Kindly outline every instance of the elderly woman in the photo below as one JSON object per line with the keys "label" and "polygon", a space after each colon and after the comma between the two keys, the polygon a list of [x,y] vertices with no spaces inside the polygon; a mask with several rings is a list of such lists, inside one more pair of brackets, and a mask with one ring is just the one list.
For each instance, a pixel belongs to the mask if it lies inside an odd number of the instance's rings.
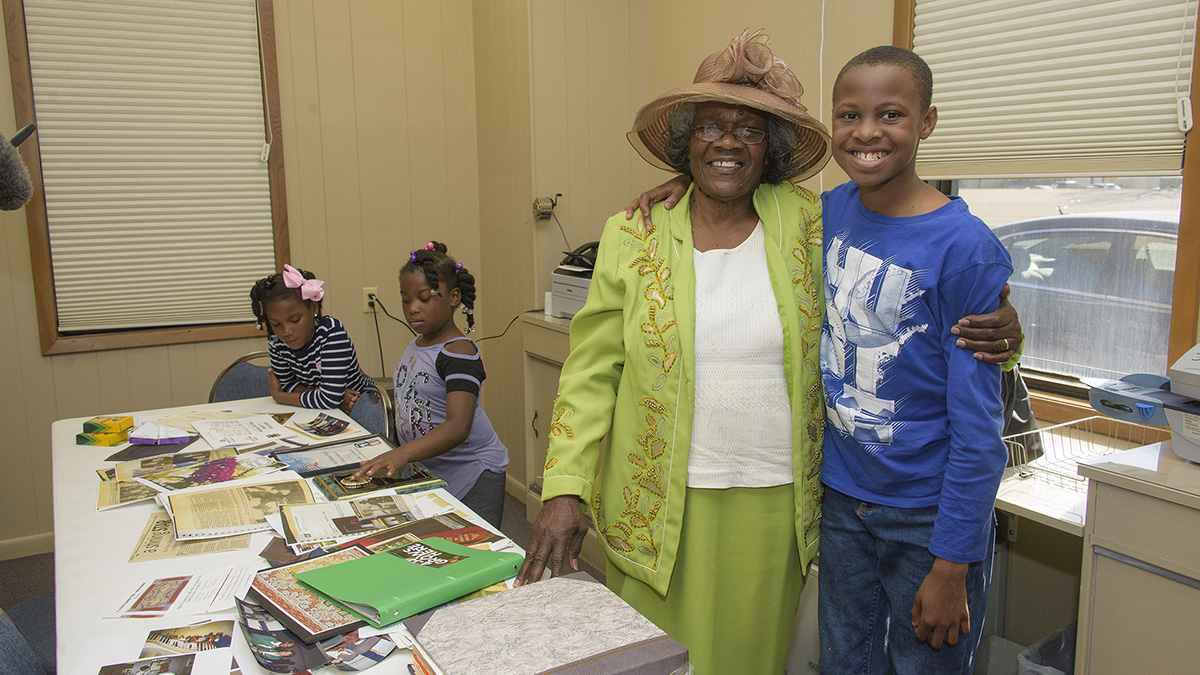
{"label": "elderly woman", "polygon": [[[532,526],[530,547],[517,583],[536,581],[548,564],[554,576],[573,567],[589,525],[579,507],[586,503],[607,554],[606,580],[609,587],[687,648],[696,673],[782,673],[804,572],[816,553],[821,501],[820,472],[824,409],[818,360],[823,311],[820,196],[792,183],[816,174],[829,158],[829,134],[800,104],[801,85],[786,65],[770,51],[766,35],[746,32],[702,62],[692,85],[669,91],[640,110],[628,138],[647,162],[691,176],[692,186],[672,211],[656,205],[650,222],[614,216],[606,224],[586,305],[571,321],[571,353],[563,368],[553,414],[543,490],[544,507]],[[596,477],[601,440],[609,439]]]}

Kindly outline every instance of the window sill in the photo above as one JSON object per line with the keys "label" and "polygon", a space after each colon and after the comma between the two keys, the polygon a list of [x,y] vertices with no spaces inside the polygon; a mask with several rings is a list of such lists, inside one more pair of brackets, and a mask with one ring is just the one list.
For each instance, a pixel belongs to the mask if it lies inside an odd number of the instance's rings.
{"label": "window sill", "polygon": [[46,356],[59,354],[87,352],[212,341],[265,336],[264,332],[257,329],[254,323],[241,323],[207,326],[195,326],[66,336],[52,336],[42,344],[42,354]]}

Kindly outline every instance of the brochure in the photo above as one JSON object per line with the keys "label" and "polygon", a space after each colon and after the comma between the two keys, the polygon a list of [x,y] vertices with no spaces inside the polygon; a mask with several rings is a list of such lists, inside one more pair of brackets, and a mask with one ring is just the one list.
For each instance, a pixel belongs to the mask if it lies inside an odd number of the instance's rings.
{"label": "brochure", "polygon": [[220,419],[196,420],[191,424],[213,448],[238,447],[251,446],[286,438],[294,437],[296,432],[288,430],[270,415],[263,414],[237,419]]}
{"label": "brochure", "polygon": [[273,457],[304,478],[332,472],[358,469],[360,462],[371,459],[396,447],[380,435],[350,440],[343,440],[276,452]]}
{"label": "brochure", "polygon": [[142,618],[169,615],[200,614],[233,609],[235,595],[242,594],[249,585],[255,573],[253,567],[239,567],[235,566],[205,573],[156,579],[140,584],[110,616],[114,618]]}

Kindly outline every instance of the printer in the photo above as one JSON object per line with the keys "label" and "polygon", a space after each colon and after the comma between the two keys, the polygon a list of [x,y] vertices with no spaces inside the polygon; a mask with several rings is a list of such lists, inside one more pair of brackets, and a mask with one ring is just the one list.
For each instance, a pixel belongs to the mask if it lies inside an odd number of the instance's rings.
{"label": "printer", "polygon": [[1169,378],[1154,374],[1144,373],[1131,374],[1117,380],[1081,379],[1090,387],[1089,402],[1097,411],[1120,420],[1136,423],[1165,426],[1169,425],[1172,432],[1172,447],[1175,454],[1192,462],[1200,463],[1200,345],[1196,345],[1171,366]]}
{"label": "printer", "polygon": [[565,252],[566,256],[552,273],[552,300],[551,304],[554,316],[572,318],[583,306],[586,299],[596,259],[599,242],[590,242],[569,252]]}

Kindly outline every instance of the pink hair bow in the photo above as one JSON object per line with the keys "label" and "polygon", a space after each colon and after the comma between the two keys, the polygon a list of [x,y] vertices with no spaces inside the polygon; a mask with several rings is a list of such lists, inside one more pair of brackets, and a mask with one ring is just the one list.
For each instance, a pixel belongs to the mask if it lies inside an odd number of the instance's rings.
{"label": "pink hair bow", "polygon": [[303,299],[309,301],[319,301],[323,298],[324,290],[322,287],[324,282],[316,279],[305,279],[302,273],[292,266],[285,264],[282,274],[282,278],[286,287],[291,288],[299,288]]}

